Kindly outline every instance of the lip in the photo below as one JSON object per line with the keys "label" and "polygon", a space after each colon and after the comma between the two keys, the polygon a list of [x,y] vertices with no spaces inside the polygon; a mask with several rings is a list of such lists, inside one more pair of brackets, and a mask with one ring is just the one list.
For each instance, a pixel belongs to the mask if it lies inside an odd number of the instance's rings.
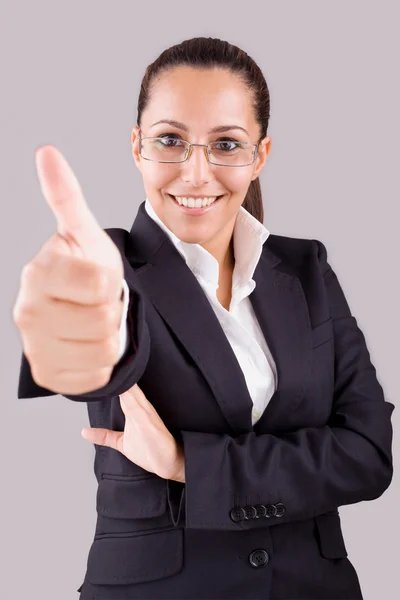
{"label": "lip", "polygon": [[[209,198],[213,197],[222,196],[223,194],[204,195],[183,194],[182,194],[180,194],[179,197],[190,197],[195,199],[202,198]],[[175,197],[177,196],[175,195],[174,195]],[[171,193],[170,195],[172,195]]]}
{"label": "lip", "polygon": [[179,204],[171,194],[167,194],[170,198],[176,207],[185,213],[194,216],[196,216],[204,214],[215,208],[219,201],[224,198],[224,194],[217,200],[213,202],[210,206],[195,208],[189,208]]}

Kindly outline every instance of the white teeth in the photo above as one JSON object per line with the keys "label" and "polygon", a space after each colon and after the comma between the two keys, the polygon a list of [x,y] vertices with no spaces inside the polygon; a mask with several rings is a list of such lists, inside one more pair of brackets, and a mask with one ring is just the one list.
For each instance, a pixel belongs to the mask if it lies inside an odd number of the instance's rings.
{"label": "white teeth", "polygon": [[204,199],[198,198],[196,199],[188,197],[189,198],[183,197],[179,197],[175,196],[175,198],[180,205],[183,205],[187,207],[194,208],[194,207],[198,208],[208,206],[212,204],[217,198],[218,197],[206,198],[202,198]]}

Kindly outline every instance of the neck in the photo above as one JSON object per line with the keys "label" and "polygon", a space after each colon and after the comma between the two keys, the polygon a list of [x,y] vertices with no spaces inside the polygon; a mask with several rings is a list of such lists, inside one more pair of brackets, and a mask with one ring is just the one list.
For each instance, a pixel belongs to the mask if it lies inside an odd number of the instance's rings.
{"label": "neck", "polygon": [[227,246],[222,248],[219,243],[218,248],[211,246],[207,244],[201,244],[203,248],[207,250],[217,261],[219,265],[219,272],[228,272],[233,270],[235,264],[233,244],[233,234]]}

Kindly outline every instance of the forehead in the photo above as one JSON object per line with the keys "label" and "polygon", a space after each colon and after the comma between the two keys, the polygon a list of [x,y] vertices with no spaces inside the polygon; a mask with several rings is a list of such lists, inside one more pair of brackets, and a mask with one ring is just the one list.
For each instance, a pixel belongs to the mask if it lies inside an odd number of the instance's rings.
{"label": "forehead", "polygon": [[245,85],[239,78],[225,69],[197,69],[185,66],[175,68],[168,72],[163,73],[152,89],[149,103],[144,112],[142,118],[143,125],[149,127],[155,122],[161,119],[174,119],[185,123],[193,133],[210,127],[227,123],[233,123],[241,126],[248,130],[256,127],[252,110],[251,98]]}

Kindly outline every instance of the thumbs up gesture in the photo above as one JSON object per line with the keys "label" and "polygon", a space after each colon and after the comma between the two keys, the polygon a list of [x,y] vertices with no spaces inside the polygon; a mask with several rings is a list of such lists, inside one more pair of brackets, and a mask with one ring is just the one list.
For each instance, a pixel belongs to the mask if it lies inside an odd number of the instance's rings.
{"label": "thumbs up gesture", "polygon": [[56,220],[58,230],[44,244],[36,256],[24,265],[21,274],[20,287],[13,311],[13,319],[21,335],[24,353],[30,364],[32,377],[37,384],[60,394],[83,394],[100,388],[108,383],[119,354],[119,330],[123,305],[121,295],[124,272],[122,259],[118,248],[99,224],[87,205],[78,181],[71,168],[59,150],[50,145],[39,148],[36,154],[36,167],[42,193]]}

